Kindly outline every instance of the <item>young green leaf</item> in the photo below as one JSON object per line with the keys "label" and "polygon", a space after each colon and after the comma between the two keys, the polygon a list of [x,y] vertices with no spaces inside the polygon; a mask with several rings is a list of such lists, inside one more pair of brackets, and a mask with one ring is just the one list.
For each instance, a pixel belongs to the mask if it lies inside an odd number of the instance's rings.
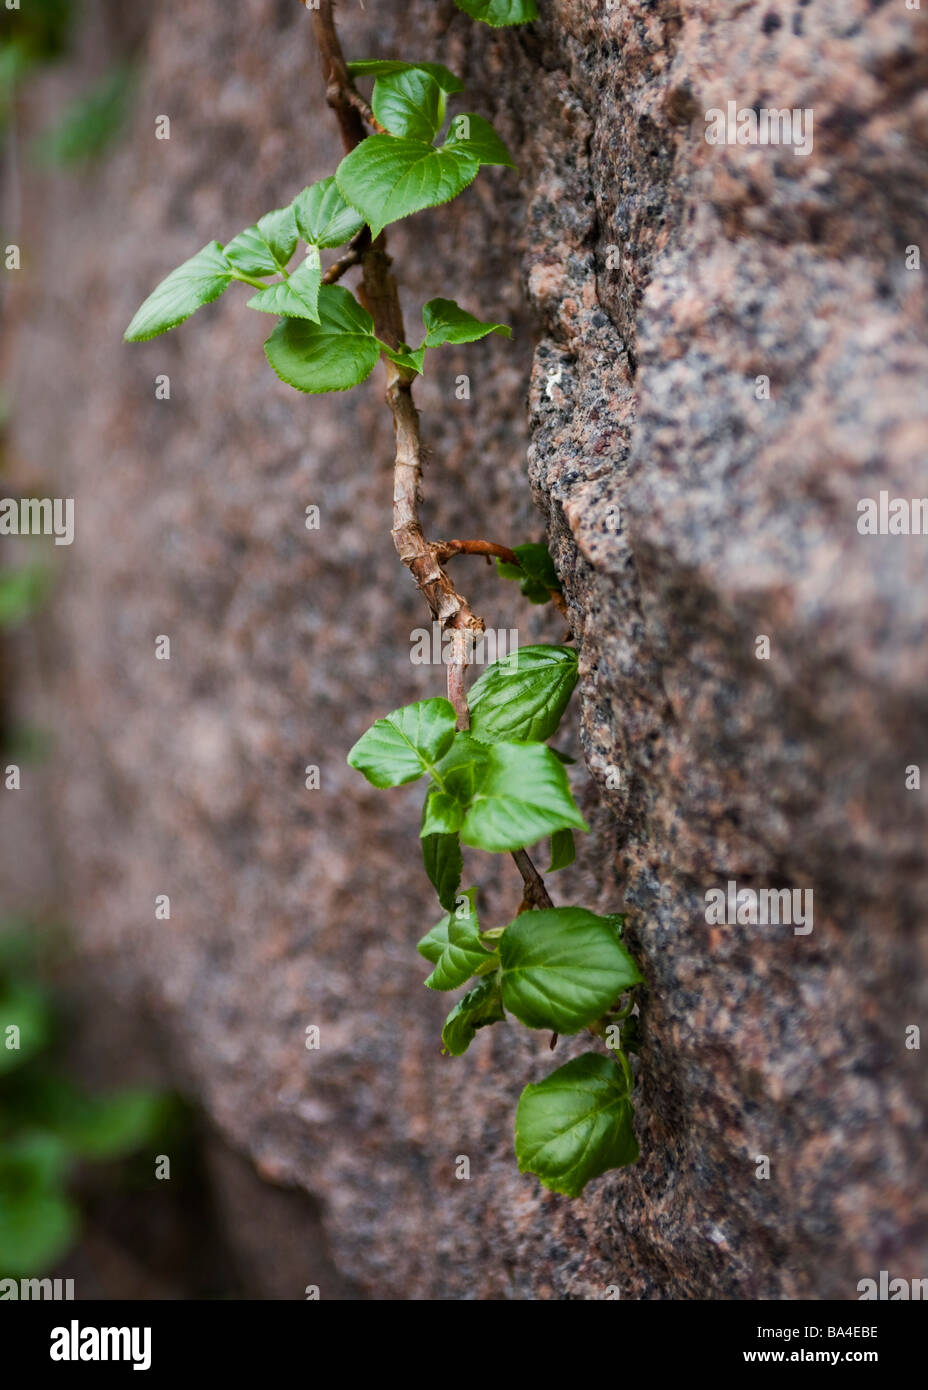
{"label": "young green leaf", "polygon": [[378,360],[380,348],[373,334],[373,320],[347,289],[337,285],[321,286],[318,296],[318,323],[295,317],[282,318],[265,344],[265,352],[271,367],[282,380],[299,390],[310,393],[346,390],[366,379]]}
{"label": "young green leaf", "polygon": [[232,277],[232,268],[225,257],[221,245],[214,240],[169,274],[143,303],[134,316],[124,335],[126,341],[145,341],[180,324],[200,307],[217,299],[229,284]]}
{"label": "young green leaf", "polygon": [[449,133],[442,148],[447,151],[455,150],[474,159],[481,165],[500,165],[515,168],[515,164],[506,146],[486,119],[473,112],[454,116],[451,121]]}
{"label": "young green leaf", "polygon": [[486,768],[466,813],[461,830],[462,842],[494,853],[524,848],[556,830],[569,827],[584,830],[588,828],[573,800],[563,767],[547,747],[539,743],[501,742],[489,746]]}
{"label": "young green leaf", "polygon": [[545,545],[538,543],[528,543],[513,548],[520,562],[516,565],[497,559],[496,564],[498,573],[503,579],[520,581],[522,594],[532,603],[541,604],[550,601],[552,593],[563,593],[552,558]]}
{"label": "young green leaf", "polygon": [[373,135],[364,140],[342,160],[334,176],[345,199],[363,215],[375,239],[386,225],[425,208],[450,201],[473,181],[479,170],[479,159],[459,148],[436,148],[426,141],[387,135]]}
{"label": "young green leaf", "polygon": [[273,283],[257,293],[247,303],[248,307],[273,314],[308,319],[316,323],[320,322],[318,303],[321,281],[321,268],[318,249],[311,245],[306,258],[288,279]]}
{"label": "young green leaf", "polygon": [[41,1122],[75,1154],[83,1158],[98,1160],[114,1159],[128,1155],[156,1136],[163,1125],[169,1111],[164,1094],[141,1088],[128,1089],[104,1096],[85,1096],[69,1083],[55,1080],[47,1084],[41,1098]]}
{"label": "young green leaf", "polygon": [[446,67],[440,63],[428,62],[415,63],[398,60],[355,60],[347,64],[349,73],[354,77],[363,76],[378,77],[417,70],[423,71],[433,78],[445,93],[452,93],[462,91],[465,85]]}
{"label": "young green leaf", "polygon": [[247,228],[225,246],[225,256],[235,269],[246,274],[262,276],[276,273],[285,269],[293,254],[298,240],[298,236],[293,207],[289,206],[271,211],[260,218],[257,224]]}
{"label": "young green leaf", "polygon": [[565,1064],[539,1083],[527,1085],[521,1095],[515,1118],[515,1149],[520,1171],[534,1173],[548,1189],[572,1197],[578,1197],[589,1180],[609,1170],[636,1162],[639,1151],[633,1128],[633,1114],[624,1073],[615,1061],[591,1051]]}
{"label": "young green leaf", "polygon": [[455,733],[456,715],[453,707],[447,699],[436,697],[405,706],[376,721],[353,746],[348,755],[347,763],[361,772],[374,786],[382,788],[400,785],[414,780],[438,762],[451,745]]}
{"label": "young green leaf", "polygon": [[478,1029],[503,1020],[505,1015],[501,1005],[498,981],[488,979],[471,989],[449,1013],[442,1030],[442,1041],[445,1049],[452,1055],[460,1055],[466,1052]]}
{"label": "young green leaf", "polygon": [[462,822],[465,808],[461,801],[452,795],[440,789],[437,783],[433,783],[428,790],[423,808],[423,819],[420,834],[423,839],[427,836],[438,836],[456,834]]}
{"label": "young green leaf", "polygon": [[423,307],[422,315],[426,333],[424,347],[432,348],[448,343],[467,343],[481,339],[491,333],[499,332],[507,337],[511,337],[511,329],[504,324],[483,322],[459,307],[455,301],[441,298],[429,300]]}
{"label": "young green leaf", "polygon": [[452,912],[461,879],[463,864],[458,833],[442,833],[438,834],[423,835],[421,840],[424,863],[427,875],[436,891],[440,904],[447,911]]}
{"label": "young green leaf", "polygon": [[551,838],[551,861],[546,872],[555,872],[568,866],[574,862],[576,855],[576,849],[573,831],[569,829],[555,831]]}
{"label": "young green leaf", "polygon": [[424,983],[431,989],[445,991],[457,988],[471,978],[492,956],[481,943],[478,920],[474,900],[476,890],[472,888],[459,897],[457,907],[445,915],[418,944],[418,951],[436,967]]}
{"label": "young green leaf", "polygon": [[364,220],[344,199],[338,189],[334,176],[330,176],[302,190],[294,200],[292,205],[299,234],[308,244],[321,248],[339,247],[349,240],[365,225]]}
{"label": "young green leaf", "polygon": [[457,7],[472,17],[494,27],[500,27],[523,24],[538,19],[538,11],[535,0],[455,0]]}
{"label": "young green leaf", "polygon": [[[463,815],[463,808],[470,804],[486,770],[489,755],[485,747],[465,732],[457,732],[449,749],[432,771],[438,788],[459,803]],[[446,813],[451,815],[450,808]]]}
{"label": "young green leaf", "polygon": [[543,741],[554,735],[578,678],[578,659],[575,651],[567,646],[535,645],[522,648],[488,667],[469,692],[471,715],[471,731],[474,738],[486,743],[509,740]]}
{"label": "young green leaf", "polygon": [[394,136],[405,136],[430,143],[443,122],[445,98],[441,86],[431,75],[420,69],[412,68],[402,72],[378,76],[374,86],[371,104],[376,119]]}
{"label": "young green leaf", "polygon": [[528,1027],[549,1029],[565,1034],[574,1033],[602,1016],[623,992],[641,980],[637,967],[622,944],[613,922],[577,906],[537,910],[520,915],[507,927],[499,943],[502,996],[505,1008]]}
{"label": "young green leaf", "polygon": [[380,340],[377,340],[381,351],[392,361],[398,365],[419,374],[423,373],[426,348],[424,344],[415,350],[407,347],[399,352]]}

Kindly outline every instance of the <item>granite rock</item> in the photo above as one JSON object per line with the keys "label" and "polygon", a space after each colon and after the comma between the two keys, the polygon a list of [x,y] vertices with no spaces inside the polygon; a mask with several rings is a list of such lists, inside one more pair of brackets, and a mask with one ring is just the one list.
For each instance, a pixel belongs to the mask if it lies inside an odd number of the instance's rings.
{"label": "granite rock", "polygon": [[[514,324],[514,340],[443,352],[419,393],[427,444],[426,513],[431,534],[537,539],[547,524],[580,654],[578,792],[592,826],[576,865],[553,881],[557,899],[628,912],[628,939],[645,975],[636,1101],[642,1160],[568,1202],[514,1170],[511,1115],[521,1086],[550,1068],[547,1040],[508,1024],[483,1032],[463,1060],[439,1055],[442,1002],[423,990],[414,944],[434,911],[416,862],[417,792],[375,793],[344,765],[344,750],[377,714],[440,689],[441,672],[409,662],[409,637],[424,615],[389,541],[390,429],[377,386],[326,401],[298,398],[263,368],[264,322],[227,297],[163,340],[127,349],[119,338],[138,301],[167,269],[214,236],[222,240],[332,167],[338,153],[305,15],[296,3],[161,5],[128,37],[101,3],[79,53],[32,97],[35,122],[106,55],[136,41],[144,61],[131,130],[101,168],[78,179],[26,177],[22,202],[26,271],[12,295],[13,464],[77,500],[78,533],[46,620],[14,646],[19,707],[55,732],[54,754],[2,816],[13,901],[59,912],[114,996],[158,1013],[188,1087],[224,1137],[269,1182],[301,1188],[319,1206],[333,1268],[362,1297],[443,1298],[855,1298],[860,1277],[926,1273],[925,1072],[905,1030],[925,1021],[926,805],[906,773],[928,762],[928,553],[924,536],[859,534],[858,500],[924,493],[925,280],[907,266],[925,223],[928,29],[900,3],[545,3],[541,22],[521,31],[488,31],[441,0],[342,13],[348,53],[439,56],[467,78],[472,107],[491,116],[519,158],[519,178],[492,170],[459,201],[389,233],[408,318],[434,293]],[[741,888],[813,890],[814,930],[706,923],[706,891],[732,880]],[[814,148],[708,144],[705,113],[728,104],[813,111]],[[563,637],[551,614],[526,610],[473,560],[463,588],[493,627],[518,626],[521,642]],[[237,1246],[276,1297],[275,1267],[299,1269],[280,1221],[266,1249],[244,1222]],[[505,922],[519,896],[513,869],[473,859],[489,917]],[[154,921],[157,893],[171,894],[171,921]],[[172,636],[171,662],[154,660],[156,635]],[[153,139],[154,116],[167,113],[172,140]],[[171,400],[155,400],[156,374],[171,376]],[[306,765],[321,766],[321,791],[305,790]],[[318,533],[302,525],[310,503],[323,510]]]}

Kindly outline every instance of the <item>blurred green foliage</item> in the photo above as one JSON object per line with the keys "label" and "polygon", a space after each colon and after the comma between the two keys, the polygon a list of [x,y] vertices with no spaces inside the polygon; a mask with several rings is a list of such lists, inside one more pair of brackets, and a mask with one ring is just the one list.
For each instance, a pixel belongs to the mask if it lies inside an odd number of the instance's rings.
{"label": "blurred green foliage", "polygon": [[80,1210],[69,1189],[69,1179],[78,1161],[101,1162],[125,1158],[164,1134],[175,1115],[171,1098],[150,1089],[127,1089],[105,1096],[88,1096],[63,1074],[54,1061],[54,1042],[62,1024],[49,991],[39,982],[33,934],[24,923],[0,924],[0,1277],[29,1277],[43,1274],[64,1256],[79,1234]]}
{"label": "blurred green foliage", "polygon": [[[133,74],[131,66],[121,65],[113,68],[69,105],[56,123],[36,139],[32,150],[40,163],[56,167],[67,167],[96,158],[103,153],[125,122],[131,97]],[[19,10],[0,9],[0,133],[10,120],[17,91],[36,71],[64,56],[69,50],[76,8],[72,0],[24,0]]]}
{"label": "blurred green foliage", "polygon": [[66,51],[70,36],[74,6],[71,0],[29,0],[17,10],[1,9],[2,25],[0,32],[0,131],[7,122],[17,86],[38,66],[54,61]]}
{"label": "blurred green foliage", "polygon": [[47,597],[50,579],[48,571],[44,565],[32,563],[0,571],[0,630],[16,627],[35,614]]}
{"label": "blurred green foliage", "polygon": [[113,69],[100,81],[68,106],[59,121],[35,140],[34,153],[40,163],[58,167],[69,167],[99,157],[124,126],[129,111],[133,82],[133,70],[126,65]]}

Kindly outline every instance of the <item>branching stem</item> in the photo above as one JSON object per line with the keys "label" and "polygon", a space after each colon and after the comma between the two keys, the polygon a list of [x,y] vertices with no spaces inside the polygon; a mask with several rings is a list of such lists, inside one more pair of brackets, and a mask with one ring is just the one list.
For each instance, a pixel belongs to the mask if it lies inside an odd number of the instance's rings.
{"label": "branching stem", "polygon": [[[443,567],[442,559],[458,553],[498,554],[501,550],[518,564],[513,552],[504,547],[475,551],[468,547],[492,544],[481,542],[444,542],[437,545],[455,547],[441,556],[425,536],[419,515],[422,481],[422,452],[418,412],[411,396],[414,374],[384,358],[386,377],[385,399],[393,417],[395,448],[392,538],[399,557],[407,567],[441,629],[456,634],[452,654],[460,658],[448,664],[448,696],[456,712],[459,729],[468,729],[470,720],[464,679],[466,631],[483,632],[484,620],[474,613]],[[334,0],[318,0],[318,8],[309,6],[326,84],[326,99],[338,118],[343,147],[348,154],[365,138],[364,119],[380,129],[349,75],[334,20]],[[402,311],[383,232],[371,243],[355,247],[356,255],[350,264],[361,263],[362,274],[358,297],[373,318],[375,335],[396,350],[405,340]],[[553,906],[541,877],[525,850],[512,851],[525,885],[523,904],[537,907]],[[331,278],[335,279],[349,267],[347,263]]]}

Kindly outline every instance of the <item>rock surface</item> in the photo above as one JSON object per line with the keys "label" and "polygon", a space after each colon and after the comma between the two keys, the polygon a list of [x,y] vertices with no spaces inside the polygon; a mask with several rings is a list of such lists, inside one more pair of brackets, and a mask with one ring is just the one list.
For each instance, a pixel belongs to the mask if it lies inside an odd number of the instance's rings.
{"label": "rock surface", "polygon": [[[60,912],[115,994],[157,1013],[190,1089],[227,1140],[270,1181],[301,1188],[320,1204],[331,1260],[345,1286],[365,1297],[440,1298],[852,1298],[860,1277],[922,1277],[926,1267],[925,1070],[905,1031],[925,1022],[926,793],[906,788],[907,769],[928,764],[928,540],[857,532],[859,499],[924,494],[926,344],[924,272],[906,269],[925,223],[928,27],[922,14],[879,3],[542,3],[543,20],[525,31],[488,31],[440,0],[342,14],[347,53],[440,57],[467,78],[470,106],[491,116],[519,157],[519,178],[492,170],[461,199],[389,234],[409,320],[434,293],[514,324],[514,340],[445,351],[418,393],[433,461],[425,481],[430,534],[538,539],[546,518],[581,654],[580,725],[591,778],[574,777],[592,827],[576,866],[553,881],[556,899],[629,912],[628,937],[645,974],[636,1102],[641,1164],[599,1180],[573,1204],[514,1171],[510,1127],[520,1087],[549,1068],[547,1040],[505,1024],[481,1034],[464,1060],[440,1057],[441,1001],[424,992],[414,942],[433,918],[432,897],[416,865],[417,792],[375,793],[344,765],[344,751],[376,715],[440,689],[442,671],[408,661],[410,633],[425,617],[389,542],[390,428],[376,385],[324,401],[298,398],[263,367],[265,324],[229,296],[165,339],[127,349],[119,338],[138,301],[167,270],[214,236],[222,240],[332,167],[338,153],[305,15],[294,2],[201,3],[149,10],[132,129],[100,170],[84,177],[24,180],[24,275],[11,294],[14,467],[77,499],[77,537],[36,640],[18,639],[19,705],[56,734],[52,757],[1,810],[14,902]],[[814,930],[706,923],[706,892],[733,879],[740,887],[814,890]],[[707,144],[705,113],[728,105],[812,109],[814,149]],[[519,626],[520,642],[562,638],[549,614],[526,611],[473,560],[463,589],[493,627]],[[31,120],[128,39],[102,4],[80,55],[35,95]],[[519,897],[513,869],[473,860],[490,916],[505,922]],[[275,1262],[300,1270],[278,1221],[271,1250],[244,1229],[238,1244],[276,1297]],[[171,115],[171,141],[154,140],[156,115]],[[171,895],[171,921],[154,921],[158,893]],[[154,660],[157,635],[171,636],[171,662]],[[304,789],[306,765],[320,765],[321,790]],[[171,400],[154,399],[157,374],[170,375]],[[302,525],[310,503],[323,511],[318,533]],[[321,1050],[303,1047],[310,1024],[321,1027]],[[471,375],[470,400],[454,396],[460,372]]]}

